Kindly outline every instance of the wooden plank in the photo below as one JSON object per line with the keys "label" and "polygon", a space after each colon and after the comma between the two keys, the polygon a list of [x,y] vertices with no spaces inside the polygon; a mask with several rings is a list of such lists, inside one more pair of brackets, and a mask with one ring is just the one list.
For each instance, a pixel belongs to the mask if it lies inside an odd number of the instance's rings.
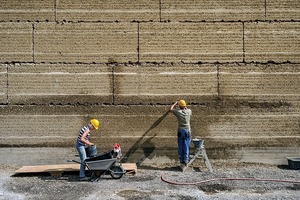
{"label": "wooden plank", "polygon": [[122,163],[122,167],[123,167],[125,171],[126,169],[126,175],[135,175],[137,172],[137,167],[136,163]]}
{"label": "wooden plank", "polygon": [[46,165],[28,166],[24,166],[21,168],[15,171],[15,173],[33,173],[50,172],[57,172],[74,171],[79,171],[80,166],[81,165],[73,163],[75,164],[68,164],[50,165]]}
{"label": "wooden plank", "polygon": [[[75,163],[73,164],[66,164],[50,165],[46,165],[28,166],[24,166],[14,172],[17,174],[26,173],[38,173],[47,172],[51,174],[53,176],[60,176],[64,172],[79,171],[80,167],[80,165]],[[123,168],[126,170],[126,174],[131,175],[135,175],[137,171],[137,167],[135,163],[122,163]]]}

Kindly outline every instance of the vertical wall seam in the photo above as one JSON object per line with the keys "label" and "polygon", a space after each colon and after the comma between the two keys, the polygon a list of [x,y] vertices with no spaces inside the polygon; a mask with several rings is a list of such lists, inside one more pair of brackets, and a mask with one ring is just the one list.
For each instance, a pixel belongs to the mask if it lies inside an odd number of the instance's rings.
{"label": "vertical wall seam", "polygon": [[267,0],[265,0],[265,14],[264,12],[265,16],[265,21],[267,18]]}
{"label": "vertical wall seam", "polygon": [[221,69],[219,69],[220,67],[218,63],[216,67],[217,67],[217,94],[218,98],[220,95],[220,74],[219,70]]}
{"label": "vertical wall seam", "polygon": [[35,25],[33,22],[32,27],[32,51],[33,63],[35,63]]}
{"label": "vertical wall seam", "polygon": [[113,65],[112,70],[112,105],[115,105],[115,65]]}
{"label": "vertical wall seam", "polygon": [[6,64],[6,103],[8,106],[9,100],[9,83],[8,76],[9,70],[8,72],[9,68],[8,69],[9,64]]}
{"label": "vertical wall seam", "polygon": [[243,63],[245,63],[245,22],[242,22],[242,42],[243,40],[242,44],[243,58]]}
{"label": "vertical wall seam", "polygon": [[57,19],[57,7],[56,0],[54,0],[54,20],[56,23]]}
{"label": "vertical wall seam", "polygon": [[140,24],[138,21],[137,33],[138,31],[137,36],[137,48],[138,60],[138,64],[140,61]]}
{"label": "vertical wall seam", "polygon": [[159,20],[161,23],[162,19],[162,2],[161,1],[163,0],[159,0]]}

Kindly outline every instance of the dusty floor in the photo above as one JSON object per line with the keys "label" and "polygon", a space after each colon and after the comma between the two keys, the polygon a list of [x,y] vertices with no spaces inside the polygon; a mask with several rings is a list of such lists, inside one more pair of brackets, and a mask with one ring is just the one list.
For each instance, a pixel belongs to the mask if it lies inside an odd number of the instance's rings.
{"label": "dusty floor", "polygon": [[[64,174],[60,177],[53,177],[46,174],[14,175],[14,171],[20,167],[16,165],[1,165],[0,170],[0,199],[73,199],[118,199],[122,200],[147,199],[229,199],[293,199],[298,200],[300,196],[300,170],[291,170],[284,166],[280,166],[221,161],[212,161],[212,165],[214,169],[214,173],[209,173],[202,163],[194,163],[193,168],[189,168],[185,173],[181,172],[179,167],[175,166],[154,166],[150,168],[139,168],[138,173],[134,176],[127,175],[119,179],[113,179],[108,175],[103,176],[98,182],[77,182],[77,173],[72,173]],[[200,184],[190,185],[179,185],[166,183],[161,180],[161,176],[171,182],[192,183],[214,178],[246,178],[265,179],[288,180],[299,181],[299,183],[259,181],[231,180],[233,181],[225,180],[213,181]]]}

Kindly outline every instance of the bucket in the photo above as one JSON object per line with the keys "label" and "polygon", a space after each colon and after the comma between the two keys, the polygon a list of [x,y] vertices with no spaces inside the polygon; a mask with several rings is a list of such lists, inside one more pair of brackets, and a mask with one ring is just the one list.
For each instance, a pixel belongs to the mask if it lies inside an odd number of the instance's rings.
{"label": "bucket", "polygon": [[299,170],[300,168],[300,157],[289,157],[287,158],[288,162],[289,168],[295,170]]}
{"label": "bucket", "polygon": [[92,145],[94,146],[89,146],[85,148],[86,153],[87,157],[91,157],[96,155],[97,154],[97,150],[96,145]]}
{"label": "bucket", "polygon": [[195,148],[203,148],[203,143],[205,142],[201,139],[199,139],[195,138],[197,139],[192,139],[193,144]]}

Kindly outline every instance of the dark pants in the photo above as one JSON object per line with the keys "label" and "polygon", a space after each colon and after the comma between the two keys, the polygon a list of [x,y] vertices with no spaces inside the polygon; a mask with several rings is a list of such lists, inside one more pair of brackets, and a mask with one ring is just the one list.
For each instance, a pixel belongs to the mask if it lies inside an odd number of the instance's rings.
{"label": "dark pants", "polygon": [[93,146],[85,148],[85,146],[78,144],[78,141],[76,144],[76,148],[79,154],[81,162],[79,176],[80,177],[82,178],[85,177],[85,170],[86,166],[85,166],[84,162],[86,158],[94,155],[98,153],[97,152],[96,146]]}
{"label": "dark pants", "polygon": [[191,134],[189,130],[187,129],[178,129],[178,152],[180,163],[188,163],[189,159],[189,148],[191,140]]}

